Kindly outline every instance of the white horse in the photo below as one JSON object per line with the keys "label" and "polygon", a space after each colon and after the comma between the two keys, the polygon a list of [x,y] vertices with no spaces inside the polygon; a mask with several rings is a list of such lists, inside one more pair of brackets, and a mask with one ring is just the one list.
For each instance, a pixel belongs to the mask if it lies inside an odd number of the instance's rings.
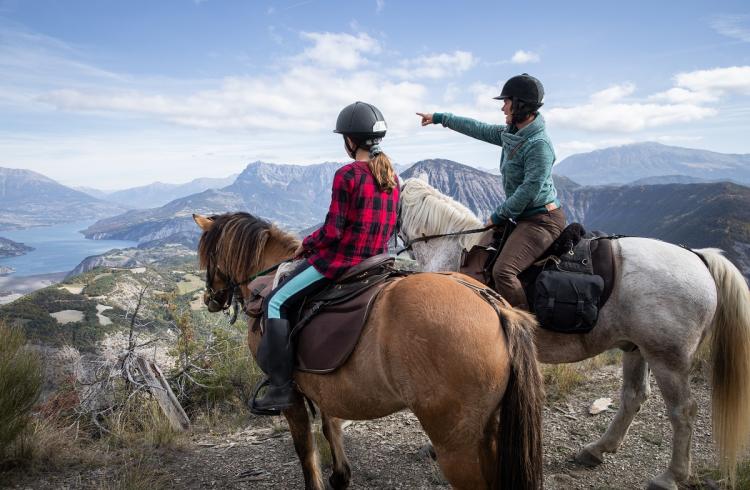
{"label": "white horse", "polygon": [[[628,237],[613,241],[617,269],[613,292],[600,313],[597,326],[587,334],[563,334],[537,328],[536,338],[540,361],[546,363],[569,363],[586,359],[613,348],[623,348],[623,382],[620,406],[604,435],[581,449],[576,458],[579,463],[591,466],[601,464],[604,453],[616,452],[641,405],[649,395],[648,370],[652,371],[664,398],[673,430],[672,458],[668,468],[649,482],[649,488],[675,488],[689,477],[691,463],[690,446],[697,406],[690,393],[689,372],[693,356],[706,335],[711,337],[713,435],[718,447],[719,463],[729,483],[733,484],[738,459],[746,447],[750,430],[750,294],[747,283],[737,268],[716,249],[689,250],[654,239]],[[418,237],[481,227],[481,222],[464,206],[439,192],[420,179],[404,181],[401,197],[401,237],[406,243]],[[479,242],[480,234],[431,239],[413,244],[412,254],[425,271],[458,271],[461,251]]]}

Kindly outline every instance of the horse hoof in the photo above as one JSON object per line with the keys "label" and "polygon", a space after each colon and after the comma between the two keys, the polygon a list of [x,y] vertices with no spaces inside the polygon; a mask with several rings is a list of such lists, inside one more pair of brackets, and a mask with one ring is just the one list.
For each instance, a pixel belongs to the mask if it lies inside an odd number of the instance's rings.
{"label": "horse hoof", "polygon": [[649,490],[678,490],[678,486],[670,471],[666,471],[649,482],[647,488]]}
{"label": "horse hoof", "polygon": [[428,459],[436,460],[436,453],[432,444],[428,444],[419,449],[418,456],[422,459]]}
{"label": "horse hoof", "polygon": [[597,455],[589,446],[585,446],[575,457],[575,462],[581,465],[589,467],[594,467],[600,465],[603,461],[601,453]]}

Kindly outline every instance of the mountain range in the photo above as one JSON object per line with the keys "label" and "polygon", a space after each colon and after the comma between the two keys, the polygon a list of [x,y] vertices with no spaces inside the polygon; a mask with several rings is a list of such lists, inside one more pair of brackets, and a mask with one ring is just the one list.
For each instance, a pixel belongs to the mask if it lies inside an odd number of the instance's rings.
{"label": "mountain range", "polygon": [[199,231],[192,219],[192,214],[197,213],[210,215],[242,210],[273,221],[283,228],[298,231],[321,222],[327,211],[330,201],[330,189],[335,171],[340,167],[341,163],[327,163],[305,166],[274,164],[255,162],[248,165],[232,184],[220,189],[213,189],[172,201],[166,205],[155,209],[130,211],[124,214],[101,220],[84,230],[86,238],[136,240],[143,247],[172,243],[180,243],[191,246],[195,245]]}
{"label": "mountain range", "polygon": [[653,142],[646,142],[613,147],[570,156],[554,166],[554,172],[559,175],[564,175],[583,185],[627,184],[645,178],[669,176],[693,177],[706,181],[728,180],[743,184],[750,184],[750,154],[727,154],[665,145]]}
{"label": "mountain range", "polygon": [[28,170],[4,168],[0,167],[0,230],[16,229],[94,219],[121,213],[127,208],[123,206],[103,201],[65,186],[41,174]]}
{"label": "mountain range", "polygon": [[143,209],[159,207],[179,198],[202,192],[209,189],[217,189],[230,185],[235,181],[237,174],[222,178],[199,178],[183,184],[176,184],[157,182],[147,185],[113,191],[105,191],[92,188],[82,187],[77,189],[95,198],[119,204],[132,209]]}
{"label": "mountain range", "polygon": [[[569,220],[581,222],[588,228],[614,233],[655,237],[696,247],[719,246],[735,261],[750,271],[750,216],[745,210],[750,208],[749,187],[727,182],[707,182],[720,177],[715,169],[732,169],[734,181],[740,181],[747,172],[741,164],[749,155],[723,155],[650,143],[601,150],[568,158],[555,167],[554,180]],[[257,161],[250,164],[229,185],[180,197],[156,208],[131,210],[121,214],[122,208],[68,188],[33,172],[2,169],[0,218],[11,215],[17,224],[60,222],[73,216],[79,219],[95,213],[107,216],[85,230],[86,238],[135,240],[143,248],[175,243],[194,248],[199,233],[191,217],[193,213],[214,214],[243,210],[273,221],[283,228],[298,232],[318,226],[324,218],[330,201],[330,184],[341,163],[324,163],[306,166],[274,164]],[[402,178],[421,176],[442,192],[465,204],[482,220],[505,198],[499,176],[449,160],[433,159],[418,162],[400,173]],[[582,185],[570,176],[582,174],[587,182],[593,173],[606,182],[605,174],[613,176],[610,180],[627,180],[628,184]],[[121,195],[147,195],[158,188],[157,184],[123,191]],[[214,185],[222,181],[205,181],[193,181],[197,185]],[[641,156],[637,163],[633,163],[636,154]],[[719,155],[710,162],[711,155]]]}

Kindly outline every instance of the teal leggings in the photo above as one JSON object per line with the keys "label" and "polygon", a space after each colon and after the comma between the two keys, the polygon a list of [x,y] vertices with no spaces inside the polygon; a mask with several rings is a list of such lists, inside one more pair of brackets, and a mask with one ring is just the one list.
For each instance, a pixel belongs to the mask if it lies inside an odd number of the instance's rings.
{"label": "teal leggings", "polygon": [[291,277],[284,282],[271,295],[267,302],[267,318],[272,319],[288,318],[289,308],[298,305],[305,297],[320,291],[330,284],[331,280],[325,277],[312,266],[305,262],[293,272]]}

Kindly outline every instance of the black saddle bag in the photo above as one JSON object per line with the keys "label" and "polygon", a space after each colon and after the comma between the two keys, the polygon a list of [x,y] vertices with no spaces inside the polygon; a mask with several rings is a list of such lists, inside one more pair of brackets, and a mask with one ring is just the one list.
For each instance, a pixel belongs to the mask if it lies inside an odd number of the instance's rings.
{"label": "black saddle bag", "polygon": [[535,287],[534,309],[536,316],[543,328],[550,330],[567,333],[587,333],[595,326],[599,311],[599,302],[604,286],[604,282],[601,276],[553,269],[541,271],[537,279]]}
{"label": "black saddle bag", "polygon": [[580,239],[572,242],[572,246],[558,256],[549,258],[543,270],[539,274],[534,284],[533,305],[534,312],[542,328],[565,333],[585,333],[593,329],[597,321],[604,287],[604,277],[594,273],[591,246],[592,239]]}

